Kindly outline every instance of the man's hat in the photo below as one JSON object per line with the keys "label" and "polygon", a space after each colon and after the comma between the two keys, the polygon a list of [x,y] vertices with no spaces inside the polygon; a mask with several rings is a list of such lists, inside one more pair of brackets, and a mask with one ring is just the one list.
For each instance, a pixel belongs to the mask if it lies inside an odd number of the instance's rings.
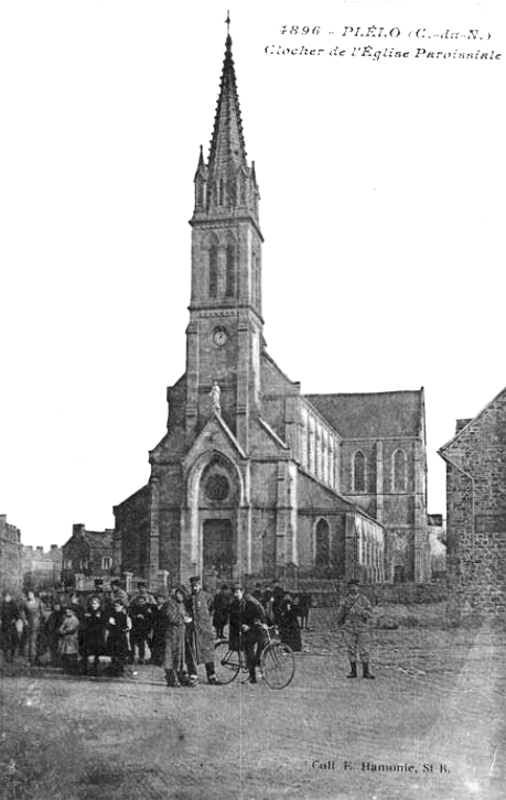
{"label": "man's hat", "polygon": [[110,581],[110,585],[112,586],[115,585],[119,585],[120,583],[119,579],[114,579]]}
{"label": "man's hat", "polygon": [[359,580],[354,578],[349,580],[348,581],[347,585],[350,586],[354,585],[358,586],[359,584]]}
{"label": "man's hat", "polygon": [[144,586],[147,586],[147,582],[143,580],[139,581],[138,580],[137,587],[140,588]]}
{"label": "man's hat", "polygon": [[191,576],[189,580],[190,584],[198,583],[201,583],[201,579],[200,576],[193,576],[192,578]]}
{"label": "man's hat", "polygon": [[103,580],[100,578],[98,578],[94,580],[94,584],[98,586],[99,585],[103,585]]}
{"label": "man's hat", "polygon": [[243,587],[240,583],[236,583],[231,586],[232,593],[233,592],[237,590],[242,590],[243,588]]}

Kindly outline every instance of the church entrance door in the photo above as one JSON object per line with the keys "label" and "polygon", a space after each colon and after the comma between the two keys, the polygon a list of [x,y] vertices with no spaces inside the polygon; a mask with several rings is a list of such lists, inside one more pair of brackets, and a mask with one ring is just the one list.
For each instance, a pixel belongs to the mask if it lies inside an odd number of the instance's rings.
{"label": "church entrance door", "polygon": [[215,570],[217,578],[230,580],[233,576],[233,569],[237,557],[236,548],[235,533],[231,519],[210,519],[203,522],[203,563],[204,571]]}

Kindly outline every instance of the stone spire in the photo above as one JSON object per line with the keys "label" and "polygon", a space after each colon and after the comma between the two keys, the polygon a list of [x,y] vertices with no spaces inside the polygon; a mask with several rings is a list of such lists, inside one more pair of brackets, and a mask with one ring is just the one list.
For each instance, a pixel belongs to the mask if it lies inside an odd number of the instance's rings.
{"label": "stone spire", "polygon": [[238,94],[234,63],[232,53],[232,40],[229,33],[226,39],[226,50],[221,79],[220,92],[218,100],[208,162],[209,170],[212,176],[225,170],[233,169],[234,171],[241,166],[247,166],[246,154]]}
{"label": "stone spire", "polygon": [[[242,123],[230,32],[227,33],[225,54],[208,160],[206,165],[201,148],[195,179],[195,216],[199,217],[203,214],[222,217],[230,214],[230,212],[252,215],[258,225],[258,205],[259,193],[254,169],[248,165]],[[227,15],[227,29],[231,21]]]}

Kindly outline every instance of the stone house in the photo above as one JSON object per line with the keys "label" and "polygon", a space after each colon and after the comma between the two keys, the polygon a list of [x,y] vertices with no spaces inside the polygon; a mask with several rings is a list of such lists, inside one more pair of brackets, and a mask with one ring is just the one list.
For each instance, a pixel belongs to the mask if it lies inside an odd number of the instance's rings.
{"label": "stone house", "polygon": [[506,389],[503,389],[475,418],[457,420],[455,436],[438,451],[446,463],[447,477],[447,567],[449,578],[462,607],[469,605],[490,612],[506,612]]}
{"label": "stone house", "polygon": [[113,530],[96,531],[86,530],[85,524],[74,524],[71,538],[62,546],[63,559],[62,580],[67,583],[75,585],[77,575],[87,578],[108,578],[113,572]]}
{"label": "stone house", "polygon": [[293,574],[344,579],[354,574],[372,583],[395,579],[423,581],[431,575],[427,528],[425,414],[423,390],[353,395],[304,395],[298,382],[290,380],[266,350],[262,309],[262,236],[259,217],[259,193],[255,164],[247,161],[230,35],[228,36],[209,156],[206,162],[201,148],[194,180],[195,196],[192,226],[191,289],[185,374],[167,392],[169,411],[167,432],[150,454],[151,473],[148,484],[115,507],[114,553],[117,567],[156,581],[159,570],[168,570],[173,582],[187,579],[194,571],[229,579],[245,575],[272,578]]}

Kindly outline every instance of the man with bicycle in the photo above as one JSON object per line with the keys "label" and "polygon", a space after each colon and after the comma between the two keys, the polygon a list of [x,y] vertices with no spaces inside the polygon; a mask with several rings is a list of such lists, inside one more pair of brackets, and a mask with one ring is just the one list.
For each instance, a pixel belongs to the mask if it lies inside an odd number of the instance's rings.
{"label": "man with bicycle", "polygon": [[232,587],[234,598],[230,606],[229,625],[229,638],[230,648],[237,651],[244,650],[249,674],[249,683],[257,683],[256,668],[259,663],[261,653],[268,641],[268,628],[265,611],[261,603],[249,594],[245,593],[243,585],[236,584]]}

